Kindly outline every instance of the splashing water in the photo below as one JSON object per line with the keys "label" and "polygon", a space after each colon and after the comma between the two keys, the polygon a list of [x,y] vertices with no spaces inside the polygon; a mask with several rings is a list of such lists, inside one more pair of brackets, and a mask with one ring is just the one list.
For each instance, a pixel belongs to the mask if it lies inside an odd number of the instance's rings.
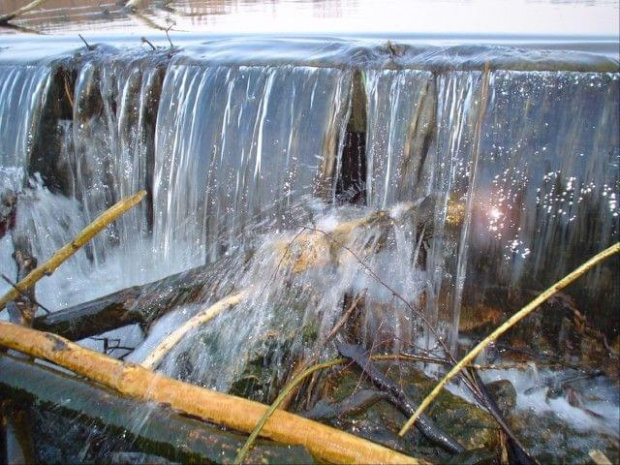
{"label": "splashing water", "polygon": [[[414,47],[350,46],[340,59],[334,44],[309,59],[270,62],[264,54],[239,62],[223,55],[221,43],[196,46],[195,52],[137,53],[104,48],[35,65],[0,64],[0,191],[20,191],[17,224],[11,236],[0,238],[0,271],[13,279],[16,273],[11,254],[15,238],[28,237],[40,264],[109,205],[141,188],[150,193],[146,201],[37,286],[37,300],[55,310],[186,269],[230,258],[230,266],[204,287],[202,300],[173,310],[146,331],[134,327],[114,332],[129,346],[141,345],[127,359],[140,363],[158,342],[189,318],[234,291],[248,292],[240,304],[189,335],[165,358],[159,369],[169,375],[223,391],[241,392],[252,381],[261,383],[250,395],[271,401],[292,369],[292,360],[335,357],[336,352],[324,339],[359,294],[364,300],[346,323],[348,332],[367,347],[390,352],[430,350],[438,343],[419,315],[434,323],[437,335],[455,350],[463,326],[487,314],[462,317],[465,311],[498,307],[495,297],[499,292],[510,311],[536,291],[558,279],[595,252],[619,239],[618,181],[620,76],[598,62],[562,67],[562,57],[547,62],[525,52],[521,70],[514,62],[514,51],[475,48],[427,50]],[[606,388],[578,408],[567,404],[568,394],[558,400],[527,393],[533,382],[525,373],[505,371],[487,375],[510,380],[518,390],[518,409],[562,414],[581,429],[596,424],[617,434],[617,417],[606,415],[602,405],[619,405]],[[594,325],[617,337],[617,274],[612,261],[583,278],[572,290],[575,304]],[[359,204],[349,206],[338,191],[355,163]],[[358,133],[360,160],[348,160],[345,145]],[[251,367],[269,368],[269,380],[258,380]],[[500,55],[488,72],[479,64]],[[545,387],[563,374],[545,374]]]}

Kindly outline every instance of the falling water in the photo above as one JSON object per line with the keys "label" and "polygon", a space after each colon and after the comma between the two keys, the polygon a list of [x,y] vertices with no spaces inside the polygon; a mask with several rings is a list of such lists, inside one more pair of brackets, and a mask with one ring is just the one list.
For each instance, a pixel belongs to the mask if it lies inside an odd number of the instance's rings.
{"label": "falling water", "polygon": [[0,66],[0,116],[0,166],[4,169],[11,167],[24,169],[28,166],[29,158],[37,128],[39,116],[45,102],[46,93],[50,82],[50,68],[46,66],[30,65],[4,65]]}
{"label": "falling water", "polygon": [[[37,133],[39,117],[45,102],[46,94],[50,80],[50,68],[46,66],[32,65],[8,65],[0,64],[0,197],[9,190],[18,191],[23,185],[28,168],[34,138]],[[9,276],[14,277],[16,273],[14,263],[10,255],[12,251],[11,239],[8,235],[0,239],[0,273]],[[5,292],[8,286],[3,280],[0,284],[0,292]]]}
{"label": "falling water", "polygon": [[155,213],[154,242],[163,252],[162,259],[169,260],[176,254],[187,255],[186,266],[215,260],[223,253],[241,245],[248,238],[244,231],[266,222],[275,229],[289,229],[307,215],[302,211],[293,214],[292,206],[303,196],[328,197],[330,192],[341,130],[345,122],[351,77],[349,72],[336,69],[289,66],[279,67],[247,66],[211,66],[200,63],[188,63],[180,59],[172,63],[166,77],[158,120],[157,153],[155,162],[154,207]]}
{"label": "falling water", "polygon": [[[426,49],[364,46],[347,48],[341,57],[327,46],[324,60],[267,60],[219,60],[176,50],[139,53],[103,48],[53,60],[46,66],[0,65],[0,188],[22,190],[15,236],[30,234],[36,256],[42,261],[105,208],[134,191],[146,188],[149,198],[46,282],[37,286],[39,301],[55,309],[192,267],[231,260],[213,282],[206,283],[202,300],[176,309],[149,329],[144,342],[137,326],[127,331],[129,341],[143,343],[128,359],[141,362],[156,343],[189,318],[233,291],[247,292],[239,305],[186,337],[158,367],[169,375],[221,390],[271,401],[297,361],[336,355],[325,339],[351,302],[363,294],[362,310],[348,322],[348,331],[364,346],[395,352],[431,349],[439,337],[457,351],[463,310],[487,305],[499,291],[506,299],[520,290],[510,309],[559,278],[599,250],[617,241],[620,229],[619,124],[620,75],[596,61],[565,65],[560,58],[546,62],[533,52],[515,63],[514,51],[476,48]],[[616,275],[611,261],[573,286],[575,305],[599,328],[618,331]],[[9,235],[0,242],[1,272],[14,276]],[[347,177],[355,186],[356,201],[341,193]],[[251,366],[270,371],[258,381]],[[438,328],[431,332],[424,319]]]}
{"label": "falling water", "polygon": [[[153,55],[123,56],[96,53],[78,69],[75,84],[72,120],[68,122],[63,143],[64,151],[59,156],[68,165],[72,182],[69,194],[80,199],[86,219],[90,222],[103,210],[117,201],[143,188],[151,191],[154,150],[154,136],[158,103],[167,56]],[[152,223],[149,201],[143,203],[121,220],[118,229],[112,229],[98,239],[93,251],[93,258],[97,263],[104,255],[107,242],[124,244],[147,237]]]}

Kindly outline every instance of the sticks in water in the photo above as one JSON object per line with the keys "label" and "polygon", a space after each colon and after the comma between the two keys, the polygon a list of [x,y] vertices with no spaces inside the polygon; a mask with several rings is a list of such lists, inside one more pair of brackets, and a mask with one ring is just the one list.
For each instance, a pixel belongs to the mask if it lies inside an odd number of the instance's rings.
{"label": "sticks in water", "polygon": [[[376,385],[383,391],[388,393],[391,402],[407,415],[411,415],[415,411],[416,405],[405,393],[405,392],[378,370],[373,365],[365,350],[362,346],[340,342],[336,342],[337,349],[343,356],[352,360],[371,380]],[[430,418],[423,415],[418,418],[416,423],[416,427],[426,438],[447,451],[451,453],[456,454],[464,452],[465,448],[454,439],[441,430],[434,424]]]}
{"label": "sticks in water", "polygon": [[570,284],[582,275],[601,262],[610,257],[620,252],[620,242],[606,249],[595,256],[546,290],[515,314],[483,340],[454,366],[444,377],[424,400],[402,428],[398,435],[403,436],[418,419],[424,411],[437,396],[445,385],[452,379],[459,374],[462,369],[469,364],[490,344],[502,335],[512,327],[536,309],[549,298],[562,289]]}

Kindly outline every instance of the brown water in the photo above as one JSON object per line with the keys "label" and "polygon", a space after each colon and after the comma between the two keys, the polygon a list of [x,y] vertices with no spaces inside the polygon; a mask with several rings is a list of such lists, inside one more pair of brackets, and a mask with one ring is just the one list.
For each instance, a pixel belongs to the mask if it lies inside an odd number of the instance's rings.
{"label": "brown water", "polygon": [[[22,31],[50,34],[126,33],[145,34],[169,28],[175,32],[225,33],[229,34],[250,33],[382,33],[461,36],[476,35],[512,36],[597,37],[618,38],[619,4],[617,0],[445,0],[432,2],[424,0],[140,0],[134,9],[124,7],[125,0],[49,0],[45,4],[13,21],[15,28],[0,28],[0,34]],[[0,4],[0,14],[5,14],[27,4],[27,0],[3,0]]]}

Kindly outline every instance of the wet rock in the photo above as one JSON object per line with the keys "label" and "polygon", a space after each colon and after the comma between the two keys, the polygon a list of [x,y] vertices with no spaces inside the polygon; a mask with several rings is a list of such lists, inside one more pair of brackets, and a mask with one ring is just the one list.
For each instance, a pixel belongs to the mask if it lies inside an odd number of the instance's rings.
{"label": "wet rock", "polygon": [[155,455],[136,452],[114,452],[110,454],[108,461],[102,462],[111,465],[168,465],[179,464],[179,462],[172,462],[162,457]]}
{"label": "wet rock", "polygon": [[517,401],[517,393],[511,382],[507,380],[499,380],[485,385],[494,398],[501,412],[505,416],[515,408]]}
{"label": "wet rock", "polygon": [[453,457],[446,461],[446,465],[495,465],[497,462],[497,456],[494,451],[484,448],[479,448],[466,451]]}
{"label": "wet rock", "polygon": [[[365,409],[348,416],[333,417],[328,422],[335,426],[401,451],[437,462],[444,462],[449,456],[434,447],[415,430],[403,438],[398,436],[398,432],[407,419],[395,406],[385,400],[381,400]],[[483,410],[444,390],[427,412],[437,426],[456,439],[468,449],[485,448],[493,451],[497,443],[497,428],[492,418]],[[376,366],[389,378],[400,385],[411,399],[418,403],[434,386],[436,381],[428,378],[410,364],[399,362],[377,362]],[[372,385],[357,369],[347,369],[333,372],[323,380],[323,398],[332,403],[339,403]]]}
{"label": "wet rock", "polygon": [[539,414],[529,411],[517,411],[508,417],[508,421],[514,432],[528,451],[541,463],[591,463],[589,456],[589,450],[596,449],[601,451],[614,463],[618,463],[620,457],[617,433],[610,430],[604,431],[593,427],[581,428],[568,424],[566,420],[550,412]]}

